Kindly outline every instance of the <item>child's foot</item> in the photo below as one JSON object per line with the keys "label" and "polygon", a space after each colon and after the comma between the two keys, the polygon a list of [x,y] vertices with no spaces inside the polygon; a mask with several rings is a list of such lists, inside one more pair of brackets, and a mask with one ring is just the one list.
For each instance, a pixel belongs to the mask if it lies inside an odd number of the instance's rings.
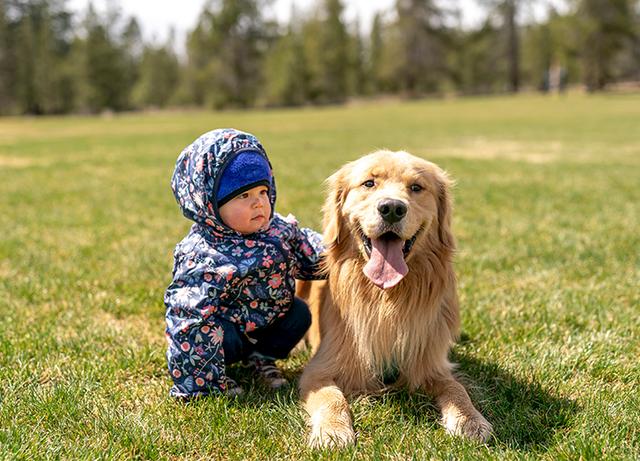
{"label": "child's foot", "polygon": [[248,359],[248,365],[253,366],[263,382],[272,389],[278,389],[288,384],[288,380],[283,376],[281,370],[276,366],[275,361],[253,354]]}
{"label": "child's foot", "polygon": [[226,385],[225,394],[229,397],[233,398],[242,396],[245,393],[242,387],[238,385],[236,381],[229,377],[226,377]]}

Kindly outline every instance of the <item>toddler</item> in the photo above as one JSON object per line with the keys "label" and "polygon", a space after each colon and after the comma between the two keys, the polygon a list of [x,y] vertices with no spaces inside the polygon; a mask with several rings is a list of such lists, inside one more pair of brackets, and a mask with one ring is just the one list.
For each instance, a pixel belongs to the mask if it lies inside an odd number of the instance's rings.
{"label": "toddler", "polygon": [[274,212],[276,189],[271,167],[263,147],[253,135],[232,129],[219,129],[204,134],[183,150],[178,159],[172,179],[172,189],[184,215],[195,222],[187,235],[177,246],[174,253],[173,281],[165,292],[167,352],[168,368],[174,384],[170,392],[173,397],[187,398],[221,392],[235,397],[243,391],[225,372],[225,365],[242,361],[251,365],[269,386],[276,388],[288,383],[273,360],[285,358],[306,332],[311,322],[310,312],[303,300],[294,297],[296,278],[306,280],[319,278],[319,263],[322,250],[321,235],[309,229],[299,228],[293,216],[285,218]]}

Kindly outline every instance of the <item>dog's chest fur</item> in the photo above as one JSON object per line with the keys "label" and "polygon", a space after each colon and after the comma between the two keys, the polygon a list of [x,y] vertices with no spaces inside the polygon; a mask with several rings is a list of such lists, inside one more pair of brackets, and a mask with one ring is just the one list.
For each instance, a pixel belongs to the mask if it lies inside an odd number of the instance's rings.
{"label": "dog's chest fur", "polygon": [[[433,333],[441,323],[440,318],[439,300],[430,299],[428,281],[408,290],[402,284],[389,290],[383,290],[371,285],[357,267],[349,267],[350,261],[344,263],[343,269],[330,278],[333,296],[337,305],[341,307],[341,315],[346,324],[348,333],[352,338],[359,364],[378,380],[382,380],[392,374],[405,374],[406,370],[416,367],[418,362],[429,355],[427,350],[432,343]],[[353,274],[357,274],[362,280],[353,280]],[[352,280],[346,278],[347,273]]]}

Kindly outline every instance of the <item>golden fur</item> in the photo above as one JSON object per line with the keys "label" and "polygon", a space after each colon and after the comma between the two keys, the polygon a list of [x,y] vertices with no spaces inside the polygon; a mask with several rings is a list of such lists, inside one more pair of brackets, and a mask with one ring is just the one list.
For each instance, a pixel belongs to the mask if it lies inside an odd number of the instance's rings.
{"label": "golden fur", "polygon": [[[347,164],[328,179],[329,191],[324,208],[324,237],[327,248],[325,268],[328,272],[328,282],[302,283],[298,292],[309,300],[313,316],[309,339],[315,354],[306,367],[300,380],[301,398],[310,417],[310,443],[314,446],[340,446],[356,442],[351,415],[345,395],[384,391],[383,377],[391,368],[399,373],[397,384],[407,385],[410,390],[422,389],[433,395],[442,411],[443,424],[448,432],[486,441],[492,427],[473,406],[465,390],[453,377],[448,352],[458,332],[459,318],[455,276],[452,264],[455,242],[451,232],[450,181],[444,172],[434,164],[404,152],[379,151]],[[368,259],[363,237],[376,238],[389,228],[405,242],[415,236],[415,243],[405,258],[409,271],[397,285],[384,289],[376,287],[362,271]],[[384,222],[378,209],[380,201],[391,198],[407,204],[407,215],[392,226]],[[411,190],[417,184],[422,190]]]}

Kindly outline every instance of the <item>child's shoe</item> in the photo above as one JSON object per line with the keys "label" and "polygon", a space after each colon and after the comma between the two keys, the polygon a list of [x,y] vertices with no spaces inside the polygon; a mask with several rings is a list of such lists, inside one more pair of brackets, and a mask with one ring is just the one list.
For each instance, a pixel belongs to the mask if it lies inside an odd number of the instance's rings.
{"label": "child's shoe", "polygon": [[231,398],[241,397],[244,393],[243,387],[239,386],[236,381],[231,378],[227,376],[226,379],[226,384],[225,395]]}
{"label": "child's shoe", "polygon": [[263,382],[272,389],[278,389],[288,384],[288,380],[283,375],[280,369],[276,366],[275,361],[253,353],[247,360],[249,366],[252,366],[260,377]]}

